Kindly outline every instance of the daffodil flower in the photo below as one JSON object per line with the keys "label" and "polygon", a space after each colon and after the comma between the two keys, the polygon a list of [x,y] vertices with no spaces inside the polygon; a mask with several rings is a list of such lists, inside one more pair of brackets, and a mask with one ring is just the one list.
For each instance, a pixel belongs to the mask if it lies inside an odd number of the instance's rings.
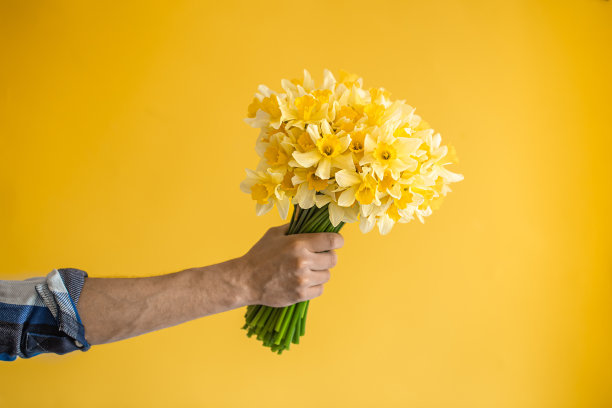
{"label": "daffodil flower", "polygon": [[315,203],[315,197],[318,192],[322,192],[329,188],[332,180],[322,179],[315,174],[315,169],[313,168],[308,169],[296,168],[295,173],[292,179],[292,183],[298,187],[294,198],[295,204],[299,204],[301,208],[307,209],[312,207]]}
{"label": "daffodil flower", "polygon": [[371,174],[371,168],[363,166],[361,174],[353,170],[344,169],[336,172],[335,179],[339,187],[343,190],[338,198],[338,205],[345,207],[352,206],[356,200],[363,205],[369,205],[373,203],[380,206],[380,201],[378,197],[378,183]]}
{"label": "daffodil flower", "polygon": [[329,218],[333,226],[337,226],[340,222],[351,223],[357,221],[359,213],[359,206],[355,205],[348,207],[340,206],[336,201],[335,192],[331,191],[323,191],[322,194],[317,194],[315,197],[315,205],[320,208],[327,204],[328,204]]}
{"label": "daffodil flower", "polygon": [[295,149],[294,144],[290,137],[285,132],[277,132],[268,136],[264,139],[259,139],[256,143],[255,149],[262,159],[261,165],[264,169],[269,168],[273,172],[277,172],[284,173],[289,170],[289,163],[292,158],[292,154]]}
{"label": "daffodil flower", "polygon": [[333,133],[333,132],[327,121],[322,121],[321,126],[322,135],[319,131],[317,125],[312,124],[307,126],[307,131],[315,146],[310,150],[305,152],[293,151],[293,157],[298,165],[305,168],[316,166],[316,170],[315,174],[322,179],[329,179],[332,167],[342,169],[353,169],[355,168],[351,152],[347,150],[350,144],[350,137],[346,134],[342,135]]}
{"label": "daffodil flower", "polygon": [[375,128],[372,134],[366,135],[364,143],[365,151],[364,156],[359,162],[360,165],[369,164],[379,179],[384,177],[385,171],[389,171],[394,179],[399,179],[400,173],[406,170],[411,171],[415,169],[418,165],[418,161],[411,157],[422,143],[420,138],[394,137],[392,127],[385,127],[383,128]]}
{"label": "daffodil flower", "polygon": [[243,192],[250,194],[253,200],[257,201],[256,206],[256,213],[258,216],[266,213],[276,204],[281,218],[286,219],[287,217],[290,205],[290,197],[282,190],[281,186],[284,176],[282,173],[276,173],[268,171],[254,171],[246,168],[247,178],[241,182],[240,187]]}
{"label": "daffodil flower", "polygon": [[288,123],[292,126],[297,127],[304,128],[307,124],[329,119],[334,116],[333,109],[335,80],[329,71],[327,71],[322,89],[314,89],[314,82],[307,70],[304,70],[304,78],[301,83],[284,80],[281,83],[283,88],[286,92],[287,97],[279,107],[281,114],[280,120]]}
{"label": "daffodil flower", "polygon": [[255,94],[255,98],[248,108],[248,117],[244,119],[246,123],[255,128],[260,128],[269,125],[274,128],[278,129],[281,124],[281,111],[279,101],[279,97],[265,85],[260,85],[258,88],[259,92]]}

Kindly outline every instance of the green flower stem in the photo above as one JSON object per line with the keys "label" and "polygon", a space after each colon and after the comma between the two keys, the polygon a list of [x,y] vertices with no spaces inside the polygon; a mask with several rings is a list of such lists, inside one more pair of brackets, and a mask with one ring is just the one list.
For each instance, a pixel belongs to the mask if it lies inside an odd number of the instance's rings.
{"label": "green flower stem", "polygon": [[317,223],[313,225],[313,227],[312,231],[315,232],[325,232],[325,229],[323,228],[326,224],[328,222],[328,216],[329,215],[325,214],[325,217],[321,217],[321,218],[317,220]]}
{"label": "green flower stem", "polygon": [[302,226],[307,220],[311,215],[313,208],[314,207],[312,207],[308,209],[304,209],[300,208],[300,216],[293,232],[294,233],[304,232],[301,230]]}
{"label": "green flower stem", "polygon": [[304,215],[304,210],[296,204],[295,206],[294,204],[294,214],[297,214],[295,218],[292,223],[291,223],[288,231],[288,235],[296,233],[298,225]]}
{"label": "green flower stem", "polygon": [[257,323],[257,328],[259,332],[259,334],[263,336],[266,332],[266,328],[269,327],[272,323],[272,319],[274,319],[274,315],[275,309],[272,307],[269,308],[269,310],[267,318],[264,314],[265,319],[263,318],[259,319],[259,323]]}
{"label": "green flower stem", "polygon": [[273,324],[278,313],[279,308],[271,308],[271,313],[269,317],[266,321],[261,330],[261,334],[264,335],[270,330],[273,325]]}
{"label": "green flower stem", "polygon": [[[260,305],[249,305],[247,309],[247,313],[245,317],[247,323],[250,323],[258,311],[262,306]],[[249,309],[250,307],[250,311]]]}
{"label": "green flower stem", "polygon": [[316,226],[320,224],[324,219],[328,217],[327,209],[326,207],[322,207],[316,212],[315,213],[313,217],[306,223],[302,229],[302,232],[313,232],[317,231]]}
{"label": "green flower stem", "polygon": [[294,212],[293,210],[292,215],[289,223],[289,227],[292,227],[290,226],[294,225],[294,221],[296,216],[295,206],[294,208]]}
{"label": "green flower stem", "polygon": [[250,323],[251,328],[252,327],[255,327],[258,321],[265,312],[266,308],[267,308],[266,306],[262,306],[257,313],[253,319]]}
{"label": "green flower stem", "polygon": [[257,325],[258,328],[262,328],[265,325],[266,321],[270,315],[272,313],[273,309],[272,307],[266,307],[264,312],[261,318],[258,320]]}
{"label": "green flower stem", "polygon": [[305,332],[305,327],[307,315],[309,304],[309,300],[307,300],[306,303],[306,305],[304,309],[304,314],[301,320],[300,335],[303,336],[304,336]]}
{"label": "green flower stem", "polygon": [[289,349],[295,331],[296,325],[297,322],[300,316],[305,305],[305,301],[301,302],[299,302],[295,311],[292,317],[291,322],[288,328],[288,333],[285,339],[284,345],[285,344],[285,349]]}
{"label": "green flower stem", "polygon": [[274,343],[278,345],[279,344],[281,344],[281,340],[284,336],[294,312],[295,306],[295,304],[289,306],[289,309],[284,319],[281,329],[281,331],[277,333],[277,335],[275,338]]}
{"label": "green flower stem", "polygon": [[288,307],[283,307],[281,311],[280,315],[277,319],[276,323],[274,327],[274,331],[276,332],[280,332],[280,331],[283,321],[288,309]]}

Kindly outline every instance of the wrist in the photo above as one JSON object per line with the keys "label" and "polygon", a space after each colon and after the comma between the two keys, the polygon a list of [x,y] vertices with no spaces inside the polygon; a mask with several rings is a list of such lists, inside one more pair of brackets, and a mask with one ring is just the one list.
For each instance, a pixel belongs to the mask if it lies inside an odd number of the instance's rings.
{"label": "wrist", "polygon": [[236,292],[243,306],[258,304],[258,298],[257,291],[253,283],[252,274],[253,268],[246,256],[242,256],[228,261],[233,263],[232,267],[233,283]]}
{"label": "wrist", "polygon": [[224,262],[208,266],[192,268],[181,272],[187,274],[186,281],[186,285],[196,290],[198,294],[197,298],[201,300],[198,310],[199,316],[204,316],[250,305],[254,303],[255,299],[248,283],[247,274],[247,264],[242,258],[235,258]]}

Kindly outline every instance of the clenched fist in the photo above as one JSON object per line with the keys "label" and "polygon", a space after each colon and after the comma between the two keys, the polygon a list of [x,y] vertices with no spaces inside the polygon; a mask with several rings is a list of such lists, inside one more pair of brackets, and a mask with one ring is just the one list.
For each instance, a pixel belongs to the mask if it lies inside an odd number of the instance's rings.
{"label": "clenched fist", "polygon": [[338,233],[310,233],[285,235],[288,229],[288,223],[277,227],[270,228],[264,235],[242,258],[244,269],[243,279],[247,286],[252,304],[260,304],[276,307],[282,307],[320,296],[323,291],[323,286],[330,278],[330,268],[336,265],[337,256],[334,250],[343,247],[343,237]]}

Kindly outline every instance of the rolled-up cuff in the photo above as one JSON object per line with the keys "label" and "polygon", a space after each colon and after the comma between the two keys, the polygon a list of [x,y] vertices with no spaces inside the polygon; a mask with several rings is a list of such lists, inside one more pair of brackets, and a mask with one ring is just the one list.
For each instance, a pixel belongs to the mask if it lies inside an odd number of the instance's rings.
{"label": "rolled-up cuff", "polygon": [[[90,348],[90,344],[85,340],[85,329],[81,320],[77,309],[77,305],[84,283],[87,272],[73,268],[63,268],[54,270],[48,274],[45,282],[36,285],[36,290],[45,305],[49,310],[58,323],[58,329],[70,337],[74,345],[74,350],[78,349],[82,351],[86,351]],[[60,355],[73,350],[65,350],[65,343]]]}

